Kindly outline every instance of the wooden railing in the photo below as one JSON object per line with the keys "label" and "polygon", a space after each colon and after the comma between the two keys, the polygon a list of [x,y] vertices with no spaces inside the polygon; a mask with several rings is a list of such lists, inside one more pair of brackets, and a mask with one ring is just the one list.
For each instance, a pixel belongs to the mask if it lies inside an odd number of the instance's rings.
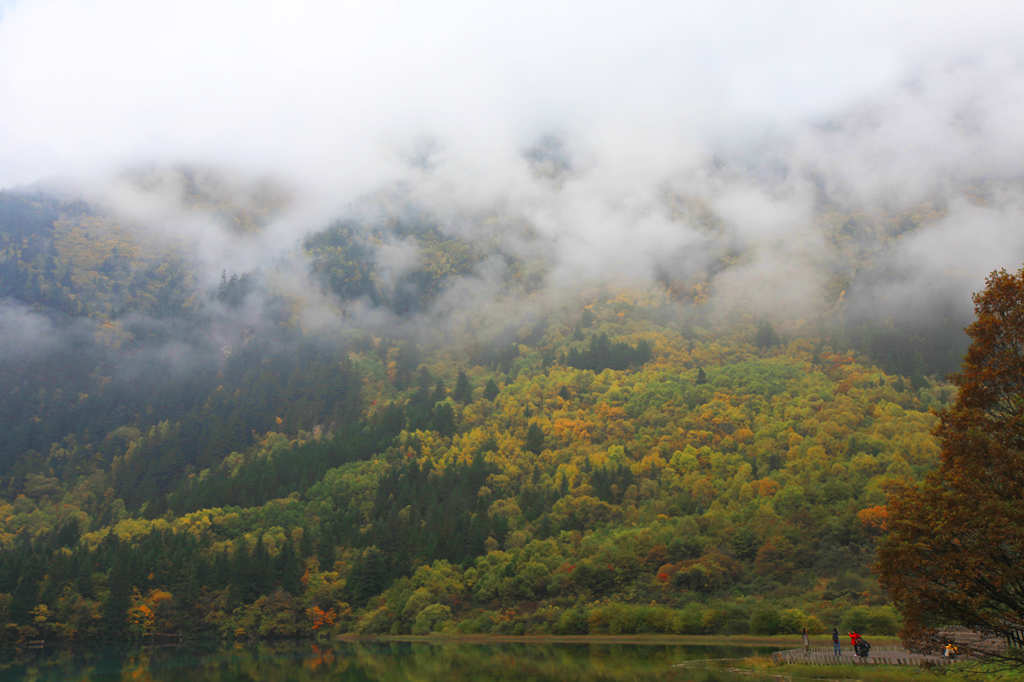
{"label": "wooden railing", "polygon": [[786,650],[773,653],[772,658],[776,663],[822,665],[854,664],[863,665],[943,665],[952,663],[957,659],[942,656],[915,654],[899,648],[878,649],[872,648],[868,657],[859,657],[852,654],[848,647],[844,647],[840,655],[836,656],[832,647],[813,647],[808,650],[803,648]]}

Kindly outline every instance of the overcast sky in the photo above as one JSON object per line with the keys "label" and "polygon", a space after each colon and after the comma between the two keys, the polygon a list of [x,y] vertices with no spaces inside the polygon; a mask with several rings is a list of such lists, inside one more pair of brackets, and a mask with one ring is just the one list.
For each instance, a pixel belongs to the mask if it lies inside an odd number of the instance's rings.
{"label": "overcast sky", "polygon": [[[252,176],[271,175],[289,184],[319,218],[381,186],[405,183],[420,202],[442,212],[509,206],[559,244],[565,279],[593,270],[649,271],[660,255],[692,247],[696,232],[677,225],[662,205],[665,189],[703,200],[732,227],[732,237],[759,248],[759,261],[721,281],[719,289],[816,291],[823,240],[811,224],[816,182],[853,205],[912,205],[938,190],[977,178],[1020,179],[1024,153],[1024,3],[1008,1],[839,2],[813,1],[659,2],[326,2],[276,1],[4,0],[0,17],[0,188],[54,178],[101,185],[120,170],[140,164],[209,164]],[[965,282],[1024,257],[1019,199],[1011,195],[983,216],[948,217],[933,247],[926,239],[907,245],[915,258],[967,241],[980,219],[990,240],[972,261]],[[552,135],[570,173],[558,182],[532,168],[525,152]],[[218,264],[231,255],[241,270],[259,260],[260,248],[241,249],[223,239],[209,243]],[[276,235],[316,223],[293,220],[278,225]],[[724,157],[727,171],[715,175],[707,170]],[[937,269],[950,268],[942,255],[934,255]]]}
{"label": "overcast sky", "polygon": [[515,153],[539,132],[566,132],[604,158],[684,155],[699,151],[716,138],[802,124],[845,111],[931,69],[1012,68],[1018,77],[1024,33],[1024,4],[1015,2],[663,2],[323,2],[248,0],[243,2],[103,0],[8,1],[0,25],[0,185],[12,185],[48,175],[90,173],[141,160],[233,163],[275,172],[328,174],[332,181],[366,182],[399,171],[388,164],[424,135],[438,138],[467,164],[483,168]]}

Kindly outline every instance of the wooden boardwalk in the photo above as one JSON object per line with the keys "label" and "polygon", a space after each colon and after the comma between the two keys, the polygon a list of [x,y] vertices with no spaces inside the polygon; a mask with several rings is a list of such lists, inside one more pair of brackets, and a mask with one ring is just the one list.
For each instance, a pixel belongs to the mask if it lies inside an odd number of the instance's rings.
{"label": "wooden boardwalk", "polygon": [[869,656],[861,658],[853,655],[849,646],[844,646],[841,655],[837,657],[832,647],[811,647],[809,652],[802,648],[779,651],[772,654],[773,660],[778,663],[821,665],[853,664],[860,665],[911,665],[918,666],[952,664],[957,659],[934,655],[925,655],[912,653],[900,648],[871,649]]}

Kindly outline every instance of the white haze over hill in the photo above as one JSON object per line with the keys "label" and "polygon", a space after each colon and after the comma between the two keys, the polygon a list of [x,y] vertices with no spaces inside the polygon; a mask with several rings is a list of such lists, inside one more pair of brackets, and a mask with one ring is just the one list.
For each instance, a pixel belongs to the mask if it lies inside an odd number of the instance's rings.
{"label": "white haze over hill", "polygon": [[[381,192],[395,192],[463,237],[482,238],[497,228],[526,225],[541,241],[506,235],[510,249],[551,259],[551,288],[610,279],[649,283],[659,272],[677,281],[712,276],[717,300],[783,314],[831,305],[826,292],[830,276],[850,268],[823,229],[821,215],[833,204],[850,213],[895,214],[931,200],[943,203],[942,218],[894,242],[877,258],[903,275],[868,298],[898,307],[938,289],[968,305],[967,297],[995,267],[1017,268],[1024,258],[1021,161],[1024,157],[1024,2],[730,2],[726,3],[546,2],[487,3],[455,2],[139,2],[135,0],[15,0],[0,14],[0,188],[56,179],[138,225],[195,244],[210,284],[227,271],[275,267],[282,287],[299,293],[310,288],[293,264],[300,239]],[[225,169],[240,178],[238,192],[251,192],[267,177],[288,196],[287,206],[257,235],[223,229],[221,216],[181,206],[177,191],[145,191],[124,181],[124,169],[179,165]],[[457,283],[435,312],[464,315],[466,297],[499,294],[503,266],[487,260],[473,281]],[[396,239],[376,254],[384,270],[399,273],[417,261],[408,244]],[[743,254],[738,263],[716,275],[708,270],[729,251]],[[965,199],[964,190],[983,184],[985,202]]]}

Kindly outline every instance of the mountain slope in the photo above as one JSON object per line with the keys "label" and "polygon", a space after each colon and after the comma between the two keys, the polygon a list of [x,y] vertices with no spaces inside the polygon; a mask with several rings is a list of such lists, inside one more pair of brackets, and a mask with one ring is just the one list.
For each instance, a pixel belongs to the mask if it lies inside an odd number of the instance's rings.
{"label": "mountain slope", "polygon": [[[0,403],[10,436],[3,446],[0,551],[0,615],[7,637],[85,638],[184,630],[237,638],[305,635],[321,629],[416,633],[454,629],[477,632],[775,632],[842,623],[890,633],[898,625],[870,573],[875,538],[884,521],[885,482],[919,477],[937,460],[930,409],[949,401],[951,388],[930,378],[891,375],[797,319],[773,325],[744,315],[713,316],[700,304],[680,303],[670,289],[613,287],[552,298],[528,285],[516,289],[524,315],[484,334],[480,322],[501,317],[500,299],[459,332],[411,334],[409,327],[342,327],[339,334],[306,331],[296,322],[295,299],[274,287],[275,273],[232,274],[204,292],[186,256],[142,251],[91,209],[3,198],[25,210],[5,226],[5,329],[26,332],[1,363],[7,392]],[[490,257],[477,247],[419,228],[403,234],[434,255],[396,281],[380,270],[355,271],[375,238],[336,225],[308,243],[312,277],[344,305],[371,305],[401,315],[421,315]],[[96,245],[65,225],[90,223]],[[539,263],[522,262],[506,273],[535,273]],[[22,213],[41,217],[27,228]]]}

